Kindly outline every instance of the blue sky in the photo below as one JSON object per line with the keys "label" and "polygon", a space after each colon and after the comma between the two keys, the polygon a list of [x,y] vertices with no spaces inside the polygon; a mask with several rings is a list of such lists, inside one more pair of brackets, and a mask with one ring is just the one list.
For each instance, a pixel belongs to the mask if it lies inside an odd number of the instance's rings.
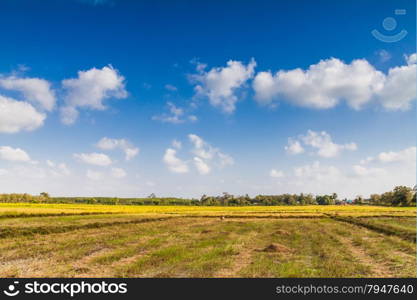
{"label": "blue sky", "polygon": [[[289,192],[339,193],[342,198],[385,191],[398,184],[413,185],[415,181],[416,7],[413,1],[139,1],[47,0],[43,1],[5,0],[0,3],[0,27],[2,31],[0,74],[0,192],[49,192],[53,195],[145,196],[151,193],[161,196],[199,197],[203,194],[218,194],[224,191],[236,194],[273,194]],[[389,37],[406,29],[407,35],[397,42],[387,43],[375,38],[370,32],[375,29]],[[389,30],[383,25],[393,21],[396,27]],[[405,14],[396,14],[395,9],[405,9]]]}

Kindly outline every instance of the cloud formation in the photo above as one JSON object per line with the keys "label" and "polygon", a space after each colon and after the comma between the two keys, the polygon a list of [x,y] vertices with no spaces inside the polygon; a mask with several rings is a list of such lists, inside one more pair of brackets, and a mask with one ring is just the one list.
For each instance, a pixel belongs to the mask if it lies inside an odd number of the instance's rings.
{"label": "cloud formation", "polygon": [[193,159],[198,170],[200,174],[208,174],[211,170],[210,163],[217,164],[221,168],[230,165],[234,165],[234,159],[229,155],[222,152],[217,148],[212,146],[197,135],[193,134],[189,134],[188,137],[193,146],[191,152],[195,155]]}
{"label": "cloud formation", "polygon": [[29,155],[23,150],[19,148],[13,148],[9,146],[0,146],[0,159],[8,161],[17,162],[30,162],[31,160]]}
{"label": "cloud formation", "polygon": [[169,112],[160,115],[156,115],[152,117],[152,120],[160,121],[164,123],[180,124],[188,121],[190,122],[194,122],[198,120],[198,118],[194,115],[187,115],[187,114],[184,108],[177,107],[176,105],[171,102],[167,102],[167,107]]}
{"label": "cloud formation", "polygon": [[29,103],[15,100],[11,98],[5,97],[0,95],[0,133],[16,133],[22,131],[31,131],[36,129],[42,126],[46,117],[44,113],[39,112]]}
{"label": "cloud formation", "polygon": [[101,153],[81,153],[79,154],[74,154],[74,157],[84,163],[92,165],[101,166],[108,166],[112,164],[112,159],[111,161],[110,157],[105,154]]}
{"label": "cloud formation", "polygon": [[54,108],[56,102],[55,93],[51,88],[51,84],[46,80],[38,78],[20,78],[16,76],[10,76],[6,77],[0,77],[0,88],[12,91],[16,91],[22,94],[23,98],[26,102],[29,102],[43,110],[50,111]]}
{"label": "cloud formation", "polygon": [[177,151],[175,149],[169,148],[167,148],[163,157],[164,162],[167,166],[170,171],[174,173],[188,173],[189,169],[187,163],[183,161],[176,156]]}
{"label": "cloud formation", "polygon": [[233,158],[229,155],[222,152],[217,148],[212,146],[196,134],[189,134],[188,138],[191,143],[191,147],[190,151],[192,155],[188,160],[182,160],[177,157],[177,151],[182,149],[182,143],[176,139],[172,143],[172,148],[168,148],[165,152],[163,160],[170,170],[175,173],[189,173],[189,165],[192,164],[200,175],[206,175],[212,172],[213,167],[222,168],[226,166],[234,164]]}
{"label": "cloud formation", "polygon": [[237,92],[244,86],[247,81],[253,77],[256,64],[255,60],[253,59],[246,65],[239,61],[228,60],[226,67],[217,67],[205,72],[205,65],[201,64],[197,64],[197,69],[198,73],[191,76],[191,80],[197,84],[194,89],[197,97],[207,98],[212,106],[216,107],[227,113],[233,113],[235,109],[236,103],[239,99]]}
{"label": "cloud formation", "polygon": [[65,99],[65,105],[61,109],[61,119],[63,123],[68,125],[74,123],[78,117],[79,112],[78,111],[79,108],[85,108],[93,110],[104,110],[107,108],[104,103],[105,100],[112,98],[119,99],[126,98],[128,94],[125,88],[124,77],[120,75],[118,71],[111,66],[106,66],[101,69],[93,68],[86,71],[78,71],[78,78],[66,79],[62,81],[62,85],[66,92],[64,97]]}
{"label": "cloud formation", "polygon": [[306,146],[316,149],[316,155],[326,158],[337,157],[343,150],[353,151],[357,150],[357,146],[354,142],[343,144],[338,144],[334,143],[330,135],[326,131],[316,132],[308,129],[307,134],[303,135],[299,135],[298,138],[288,138],[288,144],[284,149],[290,154],[299,154],[304,152],[304,148],[302,147],[301,143]]}
{"label": "cloud formation", "polygon": [[387,75],[376,69],[364,59],[353,60],[350,64],[345,63],[339,59],[333,58],[322,60],[305,70],[299,68],[287,71],[281,70],[273,74],[270,70],[257,73],[252,84],[255,94],[255,98],[261,105],[270,105],[280,100],[285,100],[297,106],[319,109],[326,109],[334,107],[343,100],[352,108],[358,110],[368,103],[373,100],[378,101],[386,110],[405,110],[409,108],[410,104],[416,97],[416,53],[406,57],[407,65],[389,69]]}
{"label": "cloud formation", "polygon": [[125,160],[128,161],[135,157],[138,153],[139,153],[140,149],[131,144],[128,140],[124,139],[114,139],[106,137],[104,137],[97,143],[97,147],[101,149],[102,150],[110,150],[119,149],[123,151],[125,155]]}
{"label": "cloud formation", "polygon": [[374,162],[385,163],[404,163],[408,165],[415,165],[416,163],[416,147],[412,146],[399,151],[394,151],[382,152],[377,155],[378,156],[372,157],[372,156],[365,159],[360,162],[363,165]]}

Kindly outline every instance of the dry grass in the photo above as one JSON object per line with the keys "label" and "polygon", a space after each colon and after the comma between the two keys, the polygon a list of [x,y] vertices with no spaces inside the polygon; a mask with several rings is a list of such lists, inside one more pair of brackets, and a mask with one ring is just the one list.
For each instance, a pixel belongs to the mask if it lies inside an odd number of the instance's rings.
{"label": "dry grass", "polygon": [[[0,204],[0,211],[0,247],[0,277],[259,277],[416,277],[415,243],[396,233],[411,232],[415,226],[415,219],[397,216],[415,215],[415,210],[407,208],[319,206],[277,207],[172,207],[126,206],[47,204]],[[344,218],[348,216],[362,222],[394,230],[394,234],[389,235],[355,224],[338,221],[328,216]],[[26,214],[19,217],[15,214]]]}

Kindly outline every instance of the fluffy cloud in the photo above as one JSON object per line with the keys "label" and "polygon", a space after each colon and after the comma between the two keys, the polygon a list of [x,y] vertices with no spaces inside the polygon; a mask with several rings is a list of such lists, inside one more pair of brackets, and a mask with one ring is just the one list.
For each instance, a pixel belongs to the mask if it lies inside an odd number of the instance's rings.
{"label": "fluffy cloud", "polygon": [[303,153],[305,151],[301,144],[298,140],[294,140],[293,138],[289,138],[288,141],[288,145],[286,146],[285,147],[286,152],[289,154],[290,154],[294,155]]}
{"label": "fluffy cloud", "polygon": [[299,140],[292,138],[288,138],[289,144],[285,148],[286,151],[291,154],[298,154],[304,152],[304,148],[301,146],[301,142],[305,145],[317,149],[316,155],[327,158],[334,157],[339,155],[341,151],[346,150],[353,151],[357,150],[357,145],[354,143],[341,144],[337,144],[333,142],[331,137],[326,131],[317,132],[310,130],[308,130],[306,135],[299,135]]}
{"label": "fluffy cloud", "polygon": [[23,130],[27,131],[31,131],[36,129],[43,125],[46,115],[37,111],[31,104],[25,102],[19,101],[9,98],[4,97],[0,95],[0,133],[15,133]]}
{"label": "fluffy cloud", "polygon": [[102,153],[82,153],[80,154],[74,154],[74,157],[85,163],[93,165],[102,166],[108,166],[112,164],[112,160],[106,155]]}
{"label": "fluffy cloud", "polygon": [[128,141],[125,139],[115,139],[104,137],[97,143],[97,147],[103,150],[111,150],[118,149],[122,150],[125,154],[125,159],[128,161],[134,157],[139,153],[140,149],[134,146]]}
{"label": "fluffy cloud", "polygon": [[70,124],[74,123],[78,116],[78,108],[88,108],[94,110],[106,110],[104,103],[105,99],[114,98],[119,99],[127,97],[127,91],[125,90],[124,77],[120,75],[118,71],[111,66],[107,66],[100,69],[93,68],[88,71],[78,71],[78,78],[68,79],[62,81],[62,87],[66,90],[65,101],[65,106],[61,108],[61,120],[66,124]]}
{"label": "fluffy cloud", "polygon": [[56,100],[54,92],[51,88],[51,84],[47,81],[43,79],[37,78],[21,78],[14,76],[10,76],[6,77],[0,77],[0,88],[7,90],[16,91],[20,92],[23,96],[25,101],[30,102],[40,108],[45,110],[50,111],[54,108]]}
{"label": "fluffy cloud", "polygon": [[294,174],[296,177],[316,180],[319,181],[325,181],[330,180],[332,181],[337,178],[340,177],[341,173],[337,167],[333,166],[325,166],[321,165],[319,161],[316,161],[311,164],[306,165],[299,167],[294,168]]}
{"label": "fluffy cloud", "polygon": [[361,176],[376,176],[383,175],[387,174],[386,170],[385,170],[381,168],[371,168],[365,167],[361,165],[354,165],[353,168],[355,174]]}
{"label": "fluffy cloud", "polygon": [[204,160],[199,157],[195,157],[193,158],[195,166],[197,170],[201,175],[205,175],[209,173],[210,173],[211,169],[210,167]]}
{"label": "fluffy cloud", "polygon": [[176,150],[171,148],[167,148],[163,158],[164,163],[166,164],[170,171],[174,172],[175,173],[188,173],[189,169],[187,163],[183,161],[176,156]]}
{"label": "fluffy cloud", "polygon": [[177,124],[184,123],[188,121],[193,122],[197,121],[197,117],[194,115],[187,115],[184,109],[176,106],[176,105],[168,101],[167,106],[169,113],[165,113],[160,115],[156,115],[152,117],[152,120],[160,121],[164,123],[168,123]]}
{"label": "fluffy cloud", "polygon": [[398,152],[392,152],[394,151],[387,152],[383,152],[378,155],[378,159],[382,162],[386,163],[393,162],[397,162],[414,163],[415,165],[416,157],[416,147],[410,147],[405,149]]}
{"label": "fluffy cloud", "polygon": [[307,70],[295,69],[287,71],[281,70],[273,74],[269,71],[265,72],[260,72],[254,77],[253,88],[255,92],[255,99],[261,104],[270,105],[275,101],[282,99],[299,106],[320,109],[332,108],[342,101],[346,101],[348,105],[354,109],[360,109],[365,104],[375,99],[380,102],[383,107],[391,110],[408,109],[411,101],[416,99],[416,54],[406,57],[408,65],[389,69],[387,75],[377,70],[364,59],[353,60],[349,65],[336,58],[322,60],[318,63],[310,66]]}
{"label": "fluffy cloud", "polygon": [[163,160],[171,171],[177,173],[185,173],[189,172],[189,164],[193,164],[197,171],[201,175],[207,175],[212,171],[213,167],[222,168],[226,166],[234,164],[234,161],[232,157],[220,151],[219,149],[212,146],[200,137],[194,134],[189,134],[188,137],[192,146],[191,150],[192,156],[188,160],[184,161],[177,157],[177,150],[182,149],[182,143],[175,139],[172,144],[174,148],[168,148],[165,153]]}
{"label": "fluffy cloud", "polygon": [[416,147],[413,146],[396,152],[395,151],[383,152],[379,153],[376,157],[369,157],[363,160],[361,160],[361,165],[367,164],[372,162],[389,163],[404,163],[408,165],[415,165],[416,163]]}
{"label": "fluffy cloud", "polygon": [[9,161],[18,162],[30,162],[31,160],[29,155],[23,150],[19,148],[14,148],[7,146],[0,146],[0,159]]}
{"label": "fluffy cloud", "polygon": [[307,135],[301,137],[305,145],[308,145],[314,148],[318,149],[317,154],[322,157],[333,157],[338,156],[341,151],[344,150],[354,151],[357,150],[357,145],[354,143],[341,144],[337,144],[333,142],[331,137],[326,131],[316,132],[308,129]]}
{"label": "fluffy cloud", "polygon": [[390,69],[386,78],[384,86],[378,93],[378,96],[384,108],[388,110],[405,110],[409,109],[412,101],[416,99],[416,95],[417,91],[416,86],[417,76],[416,53],[406,57],[408,65],[404,66],[396,67]]}
{"label": "fluffy cloud", "polygon": [[230,155],[223,153],[219,149],[212,146],[206,142],[200,137],[194,134],[189,134],[188,136],[193,146],[192,152],[195,156],[193,159],[198,161],[201,167],[203,161],[203,164],[208,167],[204,167],[205,174],[209,173],[211,169],[208,162],[212,162],[216,164],[220,167],[224,167],[225,166],[234,164],[234,160]]}
{"label": "fluffy cloud", "polygon": [[318,161],[295,167],[292,177],[290,173],[277,183],[282,191],[292,193],[296,192],[313,193],[317,194],[337,192],[342,197],[347,197],[351,199],[357,195],[362,195],[366,197],[373,193],[381,193],[390,190],[394,187],[400,185],[414,186],[416,178],[416,166],[415,161],[416,147],[411,147],[395,152],[382,152],[379,154],[362,160],[360,164],[355,164],[350,167],[346,166],[326,165]]}
{"label": "fluffy cloud", "polygon": [[196,96],[208,98],[211,105],[220,109],[226,113],[230,113],[234,112],[236,103],[238,100],[237,92],[249,79],[253,77],[256,64],[255,60],[253,58],[248,65],[244,65],[242,62],[229,60],[226,67],[221,67],[213,68],[209,71],[205,71],[205,65],[199,64],[197,66],[198,74],[192,75],[191,79],[198,84],[195,87]]}
{"label": "fluffy cloud", "polygon": [[417,54],[415,53],[412,54],[408,56],[406,54],[405,58],[408,65],[412,65],[417,63]]}
{"label": "fluffy cloud", "polygon": [[275,169],[271,169],[270,174],[269,172],[270,177],[276,178],[280,178],[284,177],[284,173],[281,171]]}
{"label": "fluffy cloud", "polygon": [[119,178],[117,179],[123,178],[127,176],[127,174],[125,170],[121,168],[112,168],[111,172],[111,176],[115,178]]}

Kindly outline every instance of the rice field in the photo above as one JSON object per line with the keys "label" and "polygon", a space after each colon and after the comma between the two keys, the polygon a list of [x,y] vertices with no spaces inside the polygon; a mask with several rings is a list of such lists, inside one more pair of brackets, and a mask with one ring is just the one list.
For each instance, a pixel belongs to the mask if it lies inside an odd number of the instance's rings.
{"label": "rice field", "polygon": [[101,205],[0,203],[0,277],[201,277],[205,278],[230,277],[416,277],[416,208],[362,206],[273,206],[227,207],[171,206],[113,206]]}

